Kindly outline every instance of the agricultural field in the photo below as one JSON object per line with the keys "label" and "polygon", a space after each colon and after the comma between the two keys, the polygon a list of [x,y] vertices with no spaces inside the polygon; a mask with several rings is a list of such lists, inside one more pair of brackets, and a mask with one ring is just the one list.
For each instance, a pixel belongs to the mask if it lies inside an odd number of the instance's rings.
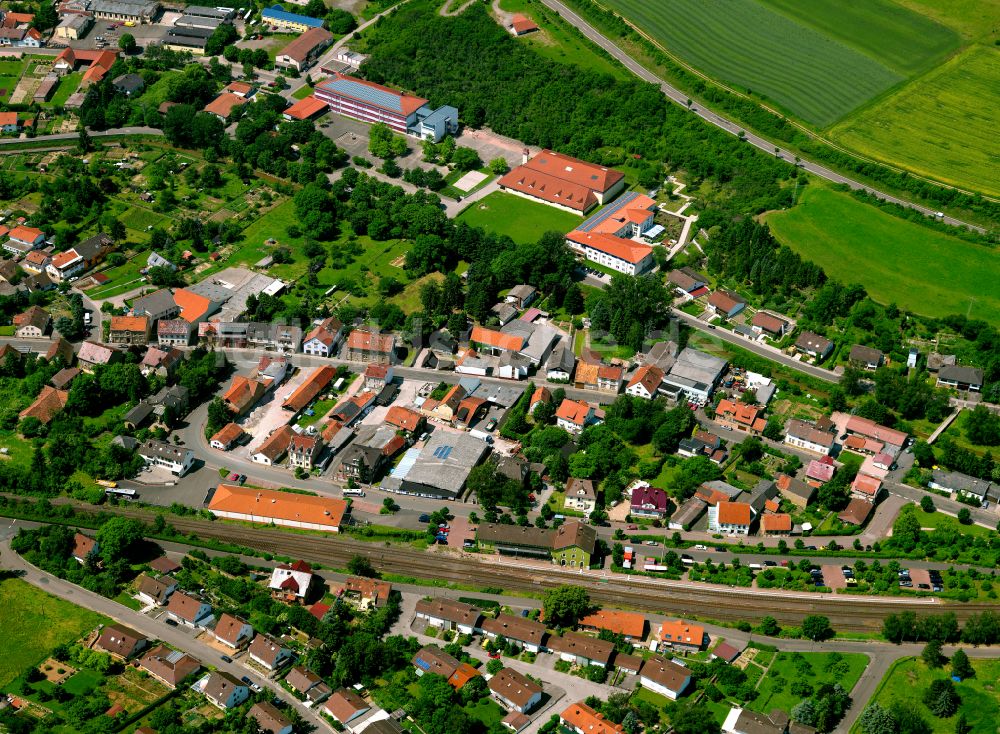
{"label": "agricultural field", "polygon": [[[956,715],[949,718],[939,718],[933,715],[921,699],[933,680],[948,677],[947,668],[933,672],[918,658],[903,658],[892,665],[871,700],[887,707],[893,704],[900,704],[917,712],[929,726],[932,734],[952,734],[958,716],[964,714],[971,729],[970,734],[996,734],[996,723],[1000,718],[1000,693],[996,688],[996,682],[1000,676],[1000,661],[971,659],[976,675],[954,685],[962,702]],[[857,734],[861,730],[856,725],[851,729],[852,734]]]}
{"label": "agricultural field", "polygon": [[778,240],[822,267],[830,277],[846,282],[860,282],[875,300],[884,303],[892,302],[913,312],[936,317],[969,311],[972,317],[1000,324],[1000,293],[996,286],[996,274],[1000,265],[1000,252],[970,243],[912,222],[905,221],[854,199],[851,195],[820,186],[810,186],[793,209],[767,214],[766,220]]}
{"label": "agricultural field", "polygon": [[516,242],[523,243],[536,242],[545,231],[569,232],[582,222],[582,218],[575,214],[504,192],[494,192],[474,203],[460,213],[457,219],[473,227],[481,227],[488,231],[509,236]]}
{"label": "agricultural field", "polygon": [[0,625],[5,631],[3,647],[4,654],[0,656],[0,688],[6,686],[30,667],[39,663],[51,649],[62,643],[71,642],[87,631],[106,620],[98,614],[56,598],[19,579],[6,579],[0,582]]}
{"label": "agricultural field", "polygon": [[836,141],[869,156],[957,186],[1000,196],[1000,139],[995,128],[1000,111],[1000,52],[994,48],[975,46],[935,70],[833,128],[829,135]]}
{"label": "agricultural field", "polygon": [[781,652],[775,656],[758,686],[758,697],[748,705],[751,709],[765,713],[777,708],[788,713],[804,696],[791,693],[790,687],[794,681],[805,681],[814,688],[824,683],[839,683],[848,693],[852,690],[867,666],[868,658],[865,654],[851,653],[846,654],[830,653],[793,653]]}
{"label": "agricultural field", "polygon": [[705,2],[701,0],[610,0],[609,5],[687,64],[742,91],[750,90],[816,127],[825,128],[912,75],[917,70],[928,68],[958,46],[959,38],[953,31],[885,0],[853,4],[845,12],[844,3],[826,0],[804,4],[786,0],[731,0],[727,2]]}

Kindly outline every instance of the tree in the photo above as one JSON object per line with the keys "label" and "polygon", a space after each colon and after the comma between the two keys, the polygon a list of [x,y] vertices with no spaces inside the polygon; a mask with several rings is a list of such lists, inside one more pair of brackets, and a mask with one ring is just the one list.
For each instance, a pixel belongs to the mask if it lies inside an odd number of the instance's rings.
{"label": "tree", "polygon": [[499,176],[504,174],[509,170],[509,166],[505,158],[499,157],[492,159],[489,163],[489,167],[492,173]]}
{"label": "tree", "polygon": [[80,152],[85,153],[90,151],[92,147],[92,144],[87,130],[85,126],[81,124],[79,131],[77,145]]}
{"label": "tree", "polygon": [[543,602],[543,606],[546,622],[556,627],[572,627],[591,610],[591,603],[588,593],[580,587],[564,585],[548,591]]}
{"label": "tree", "polygon": [[951,656],[951,675],[961,680],[965,680],[974,676],[975,672],[969,660],[968,656],[963,649],[959,649]]}
{"label": "tree", "polygon": [[961,508],[957,514],[957,518],[960,524],[965,525],[972,525],[972,518],[970,510],[967,508]]}
{"label": "tree", "polygon": [[503,662],[499,659],[492,659],[487,662],[486,667],[487,672],[491,675],[496,675],[504,666]]}
{"label": "tree", "polygon": [[863,734],[896,734],[898,730],[897,723],[894,716],[887,710],[877,703],[872,703],[865,708],[858,719],[858,725]]}
{"label": "tree", "polygon": [[347,570],[353,575],[369,578],[379,578],[380,574],[373,566],[368,558],[364,556],[356,555],[350,559],[347,566]]}
{"label": "tree", "polygon": [[920,501],[920,506],[922,510],[926,513],[933,513],[936,508],[933,499],[928,495],[924,495]]}
{"label": "tree", "polygon": [[144,526],[137,520],[121,517],[113,517],[107,521],[96,531],[95,538],[98,544],[101,556],[107,564],[118,559],[128,559],[130,552],[137,543],[143,539]]}
{"label": "tree", "polygon": [[827,617],[820,615],[809,615],[804,618],[802,622],[802,632],[805,637],[814,641],[826,639],[834,634]]}
{"label": "tree", "polygon": [[982,405],[979,405],[968,414],[965,427],[966,436],[971,443],[982,446],[995,446],[1000,445],[1000,415],[995,414]]}
{"label": "tree", "polygon": [[781,628],[774,617],[768,615],[762,619],[758,628],[758,633],[768,636],[777,636],[780,632]]}
{"label": "tree", "polygon": [[452,156],[452,162],[459,171],[469,171],[478,168],[482,166],[482,162],[477,152],[471,148],[461,147],[457,147]]}
{"label": "tree", "polygon": [[705,705],[687,703],[674,712],[671,716],[671,724],[675,734],[720,734],[721,726],[715,719],[711,711]]}
{"label": "tree", "polygon": [[817,723],[817,705],[813,698],[804,698],[797,704],[792,709],[790,713],[792,720],[805,726],[816,727]]}
{"label": "tree", "polygon": [[955,730],[955,734],[970,734],[973,728],[972,726],[968,721],[965,714],[961,713],[956,721]]}
{"label": "tree", "polygon": [[932,640],[927,642],[921,654],[921,658],[928,668],[935,669],[941,667],[944,663],[946,659],[942,653],[942,646],[940,641],[936,640]]}
{"label": "tree", "polygon": [[137,43],[135,37],[129,33],[123,33],[119,39],[118,44],[119,48],[127,54],[133,53],[137,47]]}
{"label": "tree", "polygon": [[948,679],[938,679],[933,681],[925,693],[923,700],[934,715],[940,718],[947,718],[951,716],[957,711],[961,701],[952,681]]}

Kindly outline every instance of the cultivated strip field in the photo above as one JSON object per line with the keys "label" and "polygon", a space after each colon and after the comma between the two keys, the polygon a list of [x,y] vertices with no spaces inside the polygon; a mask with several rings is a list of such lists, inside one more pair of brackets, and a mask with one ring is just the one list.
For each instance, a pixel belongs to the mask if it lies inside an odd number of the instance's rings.
{"label": "cultivated strip field", "polygon": [[1000,195],[1000,135],[997,131],[997,121],[1000,117],[1000,51],[987,47],[975,46],[965,53],[831,130],[830,135],[839,142],[863,153],[955,185],[994,195]]}
{"label": "cultivated strip field", "polygon": [[894,302],[901,307],[930,316],[966,313],[973,297],[971,316],[1000,324],[1000,290],[997,286],[997,274],[1000,270],[1000,251],[969,243],[914,223],[905,221],[856,200],[848,194],[818,187],[807,189],[795,208],[767,215],[767,221],[778,240],[823,267],[829,276],[847,283],[860,282],[876,300],[885,303]]}
{"label": "cultivated strip field", "polygon": [[821,0],[804,4],[778,0],[665,0],[608,0],[608,4],[695,68],[736,87],[763,95],[801,119],[824,128],[908,77],[916,69],[925,68],[958,44],[957,34],[918,15],[882,0],[854,4],[846,13],[835,0]]}

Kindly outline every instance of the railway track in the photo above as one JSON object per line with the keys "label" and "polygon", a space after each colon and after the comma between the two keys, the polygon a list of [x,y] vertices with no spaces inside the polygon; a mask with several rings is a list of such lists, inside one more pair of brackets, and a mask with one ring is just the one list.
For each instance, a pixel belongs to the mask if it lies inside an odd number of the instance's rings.
{"label": "railway track", "polygon": [[[837,630],[869,632],[879,629],[885,616],[904,610],[926,613],[953,611],[960,620],[997,606],[984,603],[948,604],[929,598],[897,598],[793,592],[774,594],[763,591],[639,577],[600,575],[552,566],[532,566],[516,560],[437,554],[383,542],[366,542],[343,536],[320,537],[267,528],[254,528],[174,516],[169,522],[181,532],[250,548],[257,552],[309,560],[332,568],[342,568],[357,554],[368,558],[379,570],[420,579],[433,579],[480,588],[498,587],[514,592],[540,593],[565,583],[585,587],[596,603],[641,611],[731,621],[755,621],[769,614],[783,624],[798,624],[807,614],[826,615]],[[150,512],[117,507],[115,511],[145,521],[150,521]]]}

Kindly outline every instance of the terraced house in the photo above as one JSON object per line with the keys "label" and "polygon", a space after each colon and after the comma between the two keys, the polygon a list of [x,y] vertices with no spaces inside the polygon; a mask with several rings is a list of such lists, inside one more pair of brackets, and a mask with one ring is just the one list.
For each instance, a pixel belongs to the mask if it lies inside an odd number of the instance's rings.
{"label": "terraced house", "polygon": [[596,546],[596,528],[576,521],[569,521],[555,529],[546,529],[489,523],[481,523],[476,534],[476,539],[481,548],[507,555],[550,560],[557,565],[579,568],[589,568]]}

